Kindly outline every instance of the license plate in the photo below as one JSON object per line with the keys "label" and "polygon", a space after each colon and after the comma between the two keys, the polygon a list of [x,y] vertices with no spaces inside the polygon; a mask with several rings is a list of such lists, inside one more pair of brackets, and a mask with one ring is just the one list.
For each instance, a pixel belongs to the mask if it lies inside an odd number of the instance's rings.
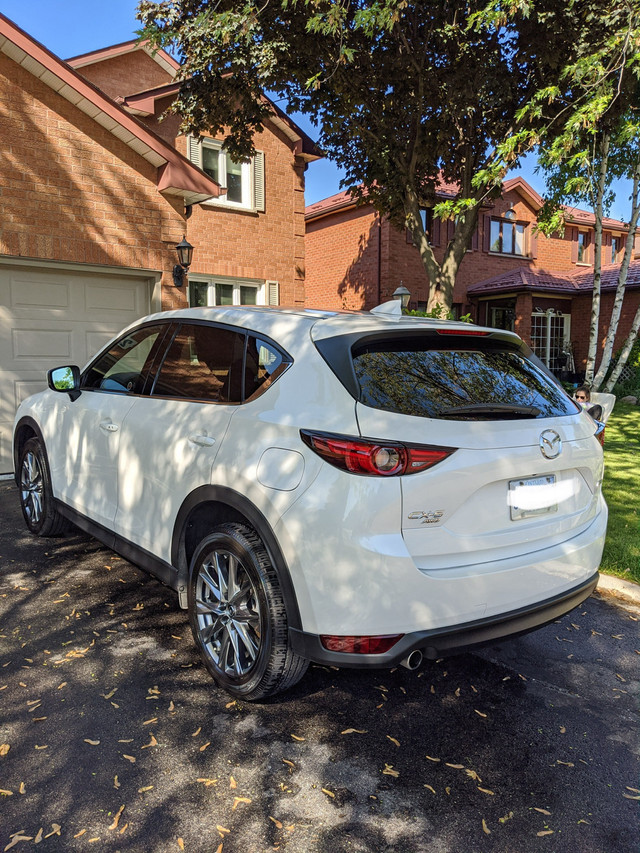
{"label": "license plate", "polygon": [[509,493],[508,497],[511,519],[516,520],[548,514],[557,511],[557,495],[555,486],[556,480],[555,474],[539,477],[518,479],[509,482]]}

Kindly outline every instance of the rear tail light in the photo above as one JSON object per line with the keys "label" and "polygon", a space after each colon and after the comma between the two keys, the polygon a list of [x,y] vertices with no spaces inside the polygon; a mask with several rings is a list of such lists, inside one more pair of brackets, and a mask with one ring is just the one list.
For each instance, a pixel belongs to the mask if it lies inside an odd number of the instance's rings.
{"label": "rear tail light", "polygon": [[596,421],[597,427],[595,435],[601,445],[604,447],[605,431],[605,424],[599,421]]}
{"label": "rear tail light", "polygon": [[317,433],[301,429],[300,434],[302,439],[309,447],[326,461],[336,467],[352,473],[373,476],[396,476],[422,472],[442,461],[452,454],[455,448],[402,444],[363,439],[326,433]]}
{"label": "rear tail light", "polygon": [[397,635],[357,636],[322,635],[320,637],[321,642],[326,650],[336,652],[358,654],[381,654],[386,652],[396,644],[404,635],[400,634]]}

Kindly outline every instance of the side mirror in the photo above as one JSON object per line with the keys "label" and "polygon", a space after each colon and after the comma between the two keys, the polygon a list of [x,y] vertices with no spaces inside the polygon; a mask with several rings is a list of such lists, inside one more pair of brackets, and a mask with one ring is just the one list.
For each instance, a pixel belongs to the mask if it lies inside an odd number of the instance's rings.
{"label": "side mirror", "polygon": [[79,387],[80,381],[80,370],[76,365],[59,367],[49,370],[47,374],[47,379],[48,387],[52,390],[60,392],[67,392],[73,401],[80,395]]}

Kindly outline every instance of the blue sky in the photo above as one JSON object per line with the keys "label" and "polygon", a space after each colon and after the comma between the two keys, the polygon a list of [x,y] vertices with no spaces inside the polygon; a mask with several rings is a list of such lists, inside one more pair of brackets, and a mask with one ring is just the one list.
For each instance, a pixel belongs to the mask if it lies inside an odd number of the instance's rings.
{"label": "blue sky", "polygon": [[[139,25],[135,15],[138,0],[0,0],[0,11],[54,53],[64,59],[135,38],[135,32]],[[310,204],[338,192],[341,173],[335,165],[325,159],[311,164],[306,174],[306,203]],[[544,182],[535,172],[535,159],[529,156],[514,174],[520,174],[540,194],[544,194]],[[627,189],[620,185],[615,203],[609,215],[626,221],[630,212]],[[304,116],[293,117],[312,138],[317,138],[314,128]]]}

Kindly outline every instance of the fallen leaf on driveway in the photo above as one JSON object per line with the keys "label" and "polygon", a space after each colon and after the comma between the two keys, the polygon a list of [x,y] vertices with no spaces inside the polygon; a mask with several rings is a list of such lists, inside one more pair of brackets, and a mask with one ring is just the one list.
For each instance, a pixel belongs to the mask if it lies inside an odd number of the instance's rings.
{"label": "fallen leaf on driveway", "polygon": [[0,795],[5,796],[13,796],[13,791],[5,789],[0,789]]}
{"label": "fallen leaf on driveway", "polygon": [[436,790],[430,785],[428,784],[424,784],[423,786],[428,789],[434,794],[436,794]]}
{"label": "fallen leaf on driveway", "polygon": [[5,743],[0,745],[0,756],[4,756],[8,753],[10,749],[10,745]]}
{"label": "fallen leaf on driveway", "polygon": [[211,745],[211,742],[208,742],[199,748],[199,751],[203,752],[205,750]]}
{"label": "fallen leaf on driveway", "polygon": [[298,735],[291,734],[291,738],[295,740],[300,742],[305,741],[305,737],[297,736]]}
{"label": "fallen leaf on driveway", "polygon": [[482,823],[483,832],[488,835],[488,834],[492,834],[487,824],[485,818],[484,820],[483,818]]}
{"label": "fallen leaf on driveway", "polygon": [[252,802],[250,798],[244,797],[234,797],[234,802],[232,808],[232,810],[236,810],[237,806],[241,803],[244,803],[249,804]]}
{"label": "fallen leaf on driveway", "polygon": [[132,763],[134,763],[136,762],[136,758],[133,756],[127,754],[123,754],[123,758],[124,758]]}
{"label": "fallen leaf on driveway", "polygon": [[197,779],[197,782],[203,783],[207,787],[209,787],[213,785],[216,785],[218,781],[217,779],[213,779],[201,777]]}
{"label": "fallen leaf on driveway", "polygon": [[477,786],[477,790],[478,790],[488,795],[494,796],[495,794],[492,790]]}
{"label": "fallen leaf on driveway", "polygon": [[91,745],[98,745],[100,744],[100,740],[83,739],[85,740],[83,741]]}
{"label": "fallen leaf on driveway", "polygon": [[332,798],[335,798],[335,793],[330,790],[325,788],[321,788],[321,791],[328,796]]}
{"label": "fallen leaf on driveway", "polygon": [[432,757],[428,755],[425,755],[425,757],[429,760],[433,762],[440,762],[441,760],[440,758]]}
{"label": "fallen leaf on driveway", "polygon": [[158,742],[152,732],[151,734],[151,739],[149,743],[141,747],[141,749],[149,748],[150,747],[157,746]]}
{"label": "fallen leaf on driveway", "polygon": [[464,765],[460,764],[456,764],[448,763],[449,762],[445,763],[445,766],[455,769],[464,769]]}
{"label": "fallen leaf on driveway", "polygon": [[621,795],[625,798],[636,801],[640,801],[640,795],[632,795],[624,793]]}
{"label": "fallen leaf on driveway", "polygon": [[382,772],[383,775],[389,775],[397,778],[400,775],[398,770],[393,769],[393,765],[387,764],[385,762],[385,768]]}
{"label": "fallen leaf on driveway", "polygon": [[22,841],[28,841],[33,840],[33,836],[28,836],[18,833],[12,837],[12,839],[6,847],[5,845],[4,851],[8,851],[10,849],[18,843]]}
{"label": "fallen leaf on driveway", "polygon": [[110,830],[115,830],[117,827],[121,816],[125,808],[125,805],[122,805],[114,817],[112,824],[107,828]]}
{"label": "fallen leaf on driveway", "polygon": [[554,830],[544,830],[536,833],[537,837],[541,837],[553,834]]}
{"label": "fallen leaf on driveway", "polygon": [[349,728],[347,729],[342,731],[341,734],[344,735],[354,733],[358,733],[362,734],[367,733],[367,730],[360,730],[353,728]]}
{"label": "fallen leaf on driveway", "polygon": [[282,829],[283,825],[280,821],[275,818],[271,816],[269,816],[269,818],[275,825],[278,829]]}
{"label": "fallen leaf on driveway", "polygon": [[485,718],[487,717],[487,714],[479,711],[476,709],[474,709],[475,713],[479,715],[480,717]]}
{"label": "fallen leaf on driveway", "polygon": [[388,735],[386,737],[393,743],[398,747],[400,747],[400,742],[395,738]]}
{"label": "fallen leaf on driveway", "polygon": [[550,816],[551,814],[551,812],[542,808],[534,807],[534,810],[545,815]]}

